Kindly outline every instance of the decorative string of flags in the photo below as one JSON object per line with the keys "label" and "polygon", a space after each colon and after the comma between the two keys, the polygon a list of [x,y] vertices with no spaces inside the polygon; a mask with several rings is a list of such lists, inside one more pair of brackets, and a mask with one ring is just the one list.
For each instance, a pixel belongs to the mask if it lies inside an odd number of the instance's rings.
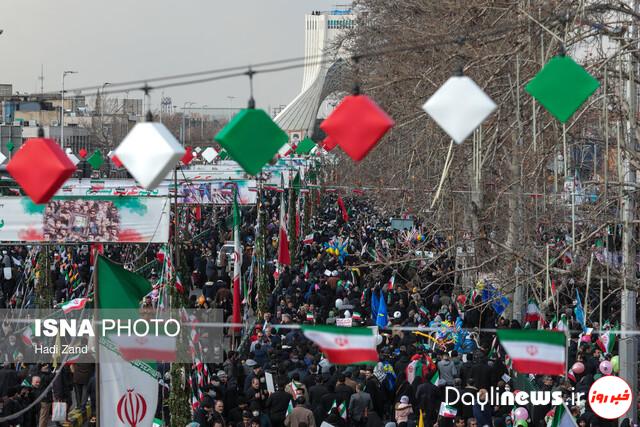
{"label": "decorative string of flags", "polygon": [[[290,149],[294,154],[307,155],[317,146],[328,152],[338,146],[356,162],[362,161],[396,123],[374,100],[356,90],[354,94],[346,96],[320,126],[328,136],[317,144],[308,137]],[[240,111],[214,138],[224,149],[218,152],[210,146],[201,153],[202,158],[210,162],[217,158],[234,160],[250,175],[258,175],[266,165],[274,160],[288,141],[288,136],[263,110],[255,109],[252,96],[248,108]],[[180,162],[187,165],[199,152],[182,146],[162,123],[145,122],[137,124],[113,152],[108,156],[114,164],[119,163],[147,190],[154,189],[167,174]],[[461,75],[450,77],[426,102],[421,108],[459,145],[496,110],[497,105],[471,78]],[[75,155],[63,151],[53,139],[35,138],[28,141],[14,154],[6,169],[35,203],[46,203],[73,173],[77,164]],[[525,90],[559,121],[565,123],[599,86],[599,82],[571,58],[562,53],[549,61],[526,86]],[[97,150],[86,159],[94,168],[98,168],[105,162],[102,154]],[[83,158],[89,154],[82,148],[78,153]],[[34,168],[31,161],[38,158],[38,167]],[[253,74],[250,70],[247,74],[251,78]]]}

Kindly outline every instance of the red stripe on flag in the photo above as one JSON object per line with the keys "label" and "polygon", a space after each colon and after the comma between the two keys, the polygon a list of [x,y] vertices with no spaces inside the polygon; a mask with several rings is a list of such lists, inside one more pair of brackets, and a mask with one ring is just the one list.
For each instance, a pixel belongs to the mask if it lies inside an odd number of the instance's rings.
{"label": "red stripe on flag", "polygon": [[525,360],[519,359],[513,359],[512,362],[515,370],[521,373],[531,373],[545,375],[564,375],[565,371],[565,365],[563,361],[562,363],[554,362]]}
{"label": "red stripe on flag", "polygon": [[321,350],[327,357],[330,363],[344,365],[351,364],[368,363],[366,362],[376,363],[379,361],[378,352],[374,349],[347,349],[345,350],[321,348]]}
{"label": "red stripe on flag", "polygon": [[170,362],[175,362],[176,358],[176,353],[175,349],[171,350],[147,349],[141,347],[136,348],[119,348],[122,358],[128,361],[141,360],[150,360]]}

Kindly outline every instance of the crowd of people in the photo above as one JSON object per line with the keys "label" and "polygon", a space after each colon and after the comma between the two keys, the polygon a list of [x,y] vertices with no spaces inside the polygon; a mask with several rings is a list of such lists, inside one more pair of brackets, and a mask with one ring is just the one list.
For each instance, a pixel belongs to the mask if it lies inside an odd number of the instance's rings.
{"label": "crowd of people", "polygon": [[[557,328],[559,323],[549,324],[550,316],[526,324],[510,319],[485,296],[488,289],[494,289],[488,276],[466,290],[456,275],[455,253],[447,236],[430,233],[416,217],[411,229],[393,228],[388,214],[376,210],[368,198],[356,196],[345,200],[348,209],[342,209],[330,193],[314,208],[313,218],[301,218],[297,249],[290,265],[277,265],[281,194],[266,191],[261,204],[267,222],[262,236],[265,240],[269,295],[258,295],[252,267],[255,240],[257,207],[243,208],[241,234],[243,248],[243,280],[248,284],[243,306],[248,324],[240,345],[226,350],[223,363],[207,363],[206,376],[192,399],[192,427],[251,427],[426,426],[455,427],[547,426],[555,408],[551,404],[526,407],[526,419],[516,416],[512,406],[445,404],[447,386],[481,397],[491,390],[560,390],[566,398],[574,390],[586,392],[600,375],[600,362],[614,358],[616,346],[608,354],[597,347],[598,335],[573,332],[582,329],[575,319],[571,300],[563,314],[570,337],[568,367],[577,367],[563,376],[532,376],[513,371],[494,333],[483,331],[496,328]],[[0,417],[28,407],[54,379],[52,371],[63,370],[38,404],[2,426],[49,426],[52,402],[65,401],[70,407],[95,406],[95,369],[93,365],[24,364],[13,356],[21,345],[19,331],[2,328],[0,383]],[[198,210],[198,221],[189,231],[203,237],[182,243],[183,264],[176,267],[182,271],[191,309],[223,309],[226,319],[231,319],[233,266],[230,257],[218,255],[233,235],[224,211]],[[333,366],[322,353],[294,324],[334,325],[347,318],[351,327],[376,326],[380,299],[387,308],[386,327],[378,327],[378,364],[371,365]],[[89,247],[49,251],[53,305],[90,292],[91,258]],[[34,277],[38,250],[19,246],[3,248],[2,265],[14,273],[0,277],[0,308],[35,306],[37,297],[24,283],[27,277]],[[124,264],[153,262],[159,249],[151,244],[141,252],[117,245],[104,247],[106,256]],[[581,427],[611,425],[615,422],[598,418],[585,401],[567,406]],[[163,380],[156,416],[171,425],[168,403],[168,366],[160,364],[158,375]],[[145,272],[153,285],[160,281],[158,267]],[[262,298],[268,309],[257,318],[258,300]],[[308,222],[314,238],[305,237],[302,223]],[[418,327],[437,328],[429,333],[417,331]],[[186,214],[191,222],[197,215]]]}

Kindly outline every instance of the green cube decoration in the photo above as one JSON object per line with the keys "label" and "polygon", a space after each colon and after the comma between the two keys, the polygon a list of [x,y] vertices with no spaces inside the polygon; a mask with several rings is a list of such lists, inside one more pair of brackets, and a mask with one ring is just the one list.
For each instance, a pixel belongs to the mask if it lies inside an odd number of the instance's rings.
{"label": "green cube decoration", "polygon": [[295,151],[296,154],[305,155],[309,154],[311,151],[316,145],[314,141],[311,138],[307,137],[301,141]]}
{"label": "green cube decoration", "polygon": [[218,156],[220,160],[228,160],[229,158],[229,156],[227,152],[224,149],[219,152]]}
{"label": "green cube decoration", "polygon": [[237,114],[215,137],[231,158],[237,162],[249,175],[258,175],[264,166],[273,159],[279,150],[288,140],[287,134],[277,126],[263,110],[253,109],[244,109]]}
{"label": "green cube decoration", "polygon": [[6,145],[7,148],[9,152],[13,152],[15,146],[12,140],[9,140]]}
{"label": "green cube decoration", "polygon": [[87,162],[91,165],[93,169],[98,169],[103,165],[104,161],[104,160],[100,151],[101,150],[96,150],[87,160]]}
{"label": "green cube decoration", "polygon": [[595,90],[600,86],[599,82],[582,67],[567,56],[556,56],[547,63],[526,86],[525,90],[539,102],[544,108],[561,122],[565,124]]}

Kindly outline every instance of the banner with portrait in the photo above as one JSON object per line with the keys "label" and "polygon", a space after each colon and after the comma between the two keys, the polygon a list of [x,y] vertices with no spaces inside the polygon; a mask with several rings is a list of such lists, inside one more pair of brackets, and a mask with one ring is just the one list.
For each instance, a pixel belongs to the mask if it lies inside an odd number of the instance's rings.
{"label": "banner with portrait", "polygon": [[249,205],[256,204],[257,198],[257,194],[255,190],[257,184],[255,180],[233,180],[229,181],[219,180],[207,182],[183,182],[178,184],[179,191],[178,196],[178,203],[191,204],[205,204],[228,205],[232,204],[233,200],[233,187],[236,186],[238,190],[238,201],[240,205]]}
{"label": "banner with portrait", "polygon": [[168,197],[106,196],[92,196],[88,197],[55,197],[46,204],[36,205],[28,197],[0,197],[0,242],[15,242],[19,241],[67,243],[76,242],[119,242],[164,243],[168,242],[170,205]]}

